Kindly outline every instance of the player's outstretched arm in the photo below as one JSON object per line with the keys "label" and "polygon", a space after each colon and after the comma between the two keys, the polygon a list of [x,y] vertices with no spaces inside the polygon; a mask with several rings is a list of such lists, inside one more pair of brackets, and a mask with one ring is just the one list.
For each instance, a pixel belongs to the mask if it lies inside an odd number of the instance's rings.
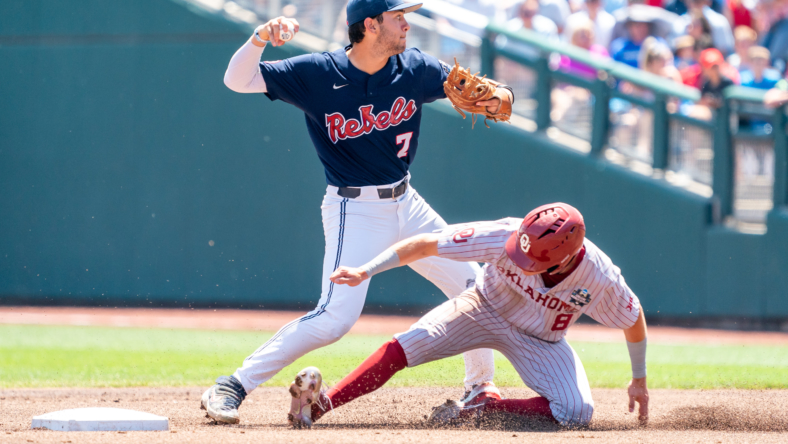
{"label": "player's outstretched arm", "polygon": [[368,263],[357,268],[341,266],[331,275],[330,280],[337,284],[344,284],[352,286],[357,286],[365,280],[376,274],[396,267],[403,266],[424,258],[438,255],[438,244],[439,234],[433,233],[428,233],[412,237],[399,242],[386,250]]}
{"label": "player's outstretched arm", "polygon": [[630,413],[634,412],[636,402],[639,406],[638,413],[638,418],[644,425],[648,420],[648,409],[649,397],[646,378],[646,360],[647,328],[642,306],[636,323],[631,327],[624,330],[628,348],[632,364],[633,377],[628,386],[629,408]]}

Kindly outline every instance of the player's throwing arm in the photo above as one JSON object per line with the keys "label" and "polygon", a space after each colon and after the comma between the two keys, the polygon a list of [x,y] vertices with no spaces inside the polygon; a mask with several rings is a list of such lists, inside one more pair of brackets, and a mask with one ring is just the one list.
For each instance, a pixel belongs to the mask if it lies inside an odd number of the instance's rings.
{"label": "player's throwing arm", "polygon": [[269,41],[274,47],[284,45],[287,41],[291,40],[299,30],[299,22],[294,18],[277,17],[262,25],[257,27],[252,37],[252,42],[255,46],[264,47]]}

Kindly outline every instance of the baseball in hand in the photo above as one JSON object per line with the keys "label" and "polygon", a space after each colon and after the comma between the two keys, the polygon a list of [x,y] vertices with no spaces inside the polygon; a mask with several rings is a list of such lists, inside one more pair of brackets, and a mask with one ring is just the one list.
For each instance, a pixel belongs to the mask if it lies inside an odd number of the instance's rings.
{"label": "baseball in hand", "polygon": [[294,36],[293,25],[292,23],[288,23],[288,28],[289,29],[285,30],[280,27],[279,34],[279,40],[286,41],[287,41],[291,40]]}

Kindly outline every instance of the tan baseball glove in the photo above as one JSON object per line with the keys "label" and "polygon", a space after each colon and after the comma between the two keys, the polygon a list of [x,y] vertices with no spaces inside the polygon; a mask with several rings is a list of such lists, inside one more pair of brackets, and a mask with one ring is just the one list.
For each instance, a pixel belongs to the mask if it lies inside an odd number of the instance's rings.
{"label": "tan baseball glove", "polygon": [[472,129],[475,124],[477,114],[484,115],[485,125],[489,129],[488,120],[509,122],[512,111],[511,103],[502,100],[496,113],[489,113],[486,106],[476,106],[477,102],[489,100],[495,97],[495,92],[499,83],[485,77],[478,78],[477,74],[470,74],[470,68],[464,70],[460,67],[455,58],[455,63],[444,83],[444,90],[447,97],[452,103],[454,108],[466,119],[466,112],[472,113]]}

